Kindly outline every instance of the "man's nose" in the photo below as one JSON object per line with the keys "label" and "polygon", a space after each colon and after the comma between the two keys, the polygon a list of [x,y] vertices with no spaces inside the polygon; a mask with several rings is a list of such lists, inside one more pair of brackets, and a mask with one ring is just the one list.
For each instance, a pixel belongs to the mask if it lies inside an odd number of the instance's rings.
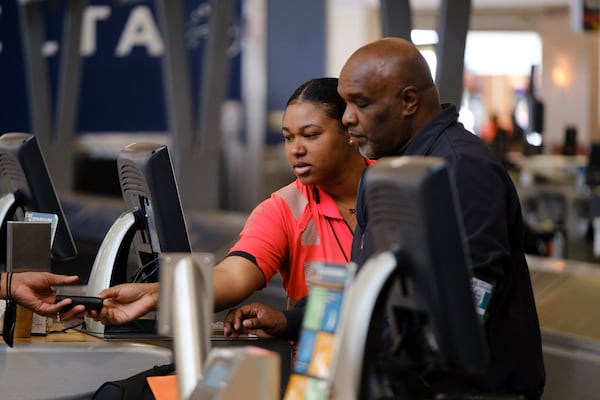
{"label": "man's nose", "polygon": [[352,126],[356,124],[356,115],[352,108],[348,106],[347,106],[343,114],[342,119],[342,123],[347,126]]}

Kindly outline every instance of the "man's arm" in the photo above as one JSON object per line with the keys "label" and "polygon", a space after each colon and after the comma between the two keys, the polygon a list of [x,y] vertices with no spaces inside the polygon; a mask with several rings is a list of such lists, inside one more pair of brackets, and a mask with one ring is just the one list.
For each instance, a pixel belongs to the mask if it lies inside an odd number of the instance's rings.
{"label": "man's arm", "polygon": [[[71,303],[71,299],[65,299],[58,303],[55,303],[56,297],[52,286],[67,285],[72,284],[79,280],[77,276],[60,275],[46,272],[20,272],[16,273],[8,272],[0,274],[0,298],[5,299],[11,299],[23,306],[30,309],[38,314],[46,316],[54,316],[60,311],[62,307]],[[67,317],[75,316],[84,310],[85,306],[77,306],[69,311]]]}
{"label": "man's arm", "polygon": [[293,309],[281,311],[286,319],[286,328],[285,337],[286,339],[295,341],[298,340],[302,326],[306,304],[309,297],[305,296],[296,303]]}

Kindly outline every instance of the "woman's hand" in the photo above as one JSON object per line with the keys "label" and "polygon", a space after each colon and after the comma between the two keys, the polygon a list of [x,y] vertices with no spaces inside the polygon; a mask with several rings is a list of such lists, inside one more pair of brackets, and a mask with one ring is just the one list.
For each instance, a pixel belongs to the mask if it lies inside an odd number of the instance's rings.
{"label": "woman's hand", "polygon": [[98,296],[104,299],[103,306],[100,313],[92,310],[89,315],[96,321],[100,321],[104,324],[123,324],[134,320],[157,308],[159,291],[159,283],[125,283],[108,288],[99,293]]}

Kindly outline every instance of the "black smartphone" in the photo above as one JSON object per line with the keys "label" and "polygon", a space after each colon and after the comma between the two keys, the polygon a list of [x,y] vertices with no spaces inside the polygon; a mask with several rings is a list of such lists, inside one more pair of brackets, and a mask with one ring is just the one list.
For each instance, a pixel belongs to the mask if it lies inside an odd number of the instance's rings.
{"label": "black smartphone", "polygon": [[64,299],[69,298],[72,300],[72,303],[62,308],[62,311],[66,311],[77,305],[83,304],[87,311],[96,310],[94,311],[100,312],[103,304],[103,299],[98,297],[90,296],[71,295],[61,294],[56,294],[56,304]]}

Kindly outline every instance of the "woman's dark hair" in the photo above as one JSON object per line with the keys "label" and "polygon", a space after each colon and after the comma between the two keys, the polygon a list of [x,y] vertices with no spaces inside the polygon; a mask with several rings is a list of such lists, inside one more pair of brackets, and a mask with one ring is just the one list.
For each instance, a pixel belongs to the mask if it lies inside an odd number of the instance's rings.
{"label": "woman's dark hair", "polygon": [[329,77],[311,79],[304,83],[296,89],[287,101],[286,106],[300,102],[309,102],[322,105],[326,114],[331,118],[335,119],[341,122],[346,104],[337,91],[338,79]]}

